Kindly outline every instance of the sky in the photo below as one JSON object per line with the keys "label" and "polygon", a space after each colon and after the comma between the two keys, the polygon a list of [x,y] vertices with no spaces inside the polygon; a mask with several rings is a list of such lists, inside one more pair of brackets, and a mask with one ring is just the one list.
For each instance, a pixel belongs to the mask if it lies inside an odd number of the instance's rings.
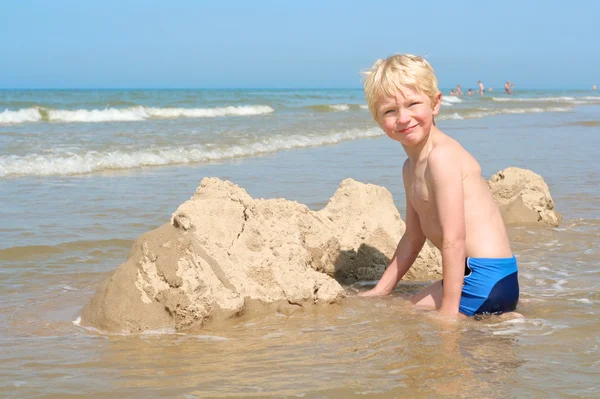
{"label": "sky", "polygon": [[434,67],[442,89],[461,83],[464,88],[474,86],[479,79],[487,86],[501,87],[508,79],[518,88],[585,89],[600,83],[600,1],[512,1],[474,1],[282,0],[163,0],[1,0],[0,5],[0,88],[361,88],[360,71],[368,68],[378,59],[398,53],[411,53],[424,56]]}

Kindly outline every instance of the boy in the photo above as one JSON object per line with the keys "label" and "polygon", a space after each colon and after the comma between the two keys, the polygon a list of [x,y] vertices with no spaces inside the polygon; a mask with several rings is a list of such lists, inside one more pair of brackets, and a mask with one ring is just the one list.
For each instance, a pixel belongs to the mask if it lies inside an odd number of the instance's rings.
{"label": "boy", "polygon": [[364,88],[368,106],[375,120],[388,136],[402,145],[408,157],[403,166],[403,177],[406,196],[406,229],[388,266],[380,280],[374,288],[359,295],[366,296],[388,295],[410,268],[427,239],[441,250],[443,278],[415,295],[411,300],[417,307],[437,310],[451,316],[509,312],[516,308],[519,292],[516,259],[512,254],[506,230],[500,213],[482,176],[479,164],[459,143],[439,130],[433,119],[440,112],[441,94],[437,86],[437,79],[430,64],[421,57],[405,54],[377,61],[365,75]]}

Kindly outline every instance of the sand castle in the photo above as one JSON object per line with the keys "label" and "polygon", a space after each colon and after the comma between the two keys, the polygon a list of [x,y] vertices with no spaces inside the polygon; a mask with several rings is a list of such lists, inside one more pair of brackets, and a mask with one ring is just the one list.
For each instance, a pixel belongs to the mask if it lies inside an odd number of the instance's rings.
{"label": "sand castle", "polygon": [[555,209],[554,204],[547,185],[541,176],[529,170],[511,167],[495,173],[488,182],[492,194],[499,206],[506,224],[542,223],[552,226],[558,226],[562,218]]}
{"label": "sand castle", "polygon": [[[165,328],[190,331],[245,314],[268,311],[290,314],[307,306],[340,302],[345,296],[344,284],[360,280],[375,280],[381,276],[406,228],[387,188],[348,179],[343,180],[325,208],[313,212],[305,205],[283,199],[254,199],[242,188],[230,182],[205,177],[191,199],[179,206],[168,223],[140,236],[134,243],[128,260],[119,266],[109,278],[103,282],[90,302],[82,309],[81,324],[112,332],[135,332]],[[543,179],[529,171],[509,168],[493,176],[489,183],[508,223],[529,222],[554,224],[560,220]],[[427,242],[405,280],[432,280],[441,278],[441,257],[438,250]]]}

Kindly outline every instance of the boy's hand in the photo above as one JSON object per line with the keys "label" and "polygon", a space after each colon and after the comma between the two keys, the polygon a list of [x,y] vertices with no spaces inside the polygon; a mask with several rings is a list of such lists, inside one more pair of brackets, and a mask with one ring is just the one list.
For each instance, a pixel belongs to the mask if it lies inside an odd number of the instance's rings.
{"label": "boy's hand", "polygon": [[360,292],[359,291],[358,296],[370,297],[377,296],[384,296],[390,294],[379,290],[375,290],[377,289],[375,288],[372,289],[367,291]]}
{"label": "boy's hand", "polygon": [[[450,316],[455,316],[460,314],[459,309],[459,303],[453,306],[448,304],[450,301],[442,299],[442,303],[439,309],[438,308],[439,313],[441,313]],[[459,296],[458,301],[460,301],[460,297]]]}
{"label": "boy's hand", "polygon": [[448,312],[443,310],[443,308],[439,308],[437,312],[432,312],[432,316],[436,319],[441,321],[450,323],[454,323],[467,318],[465,315],[459,312],[453,313],[455,312]]}

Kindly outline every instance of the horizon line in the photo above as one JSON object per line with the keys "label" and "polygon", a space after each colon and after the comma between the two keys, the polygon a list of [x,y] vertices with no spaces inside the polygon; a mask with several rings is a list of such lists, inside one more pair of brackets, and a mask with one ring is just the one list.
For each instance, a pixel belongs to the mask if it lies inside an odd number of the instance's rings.
{"label": "horizon line", "polygon": [[[70,90],[74,91],[81,90],[103,90],[107,91],[114,90],[362,90],[364,87],[186,87],[100,87],[36,87],[4,88],[0,87],[0,91],[12,91],[27,90],[36,91],[59,90]],[[590,88],[587,89],[574,87],[563,87],[559,88],[541,87],[536,88],[526,87],[519,87],[516,91],[547,90],[563,90],[594,91]],[[452,90],[456,88],[453,86],[451,87],[443,87],[439,90]],[[501,91],[501,86],[497,91]]]}

